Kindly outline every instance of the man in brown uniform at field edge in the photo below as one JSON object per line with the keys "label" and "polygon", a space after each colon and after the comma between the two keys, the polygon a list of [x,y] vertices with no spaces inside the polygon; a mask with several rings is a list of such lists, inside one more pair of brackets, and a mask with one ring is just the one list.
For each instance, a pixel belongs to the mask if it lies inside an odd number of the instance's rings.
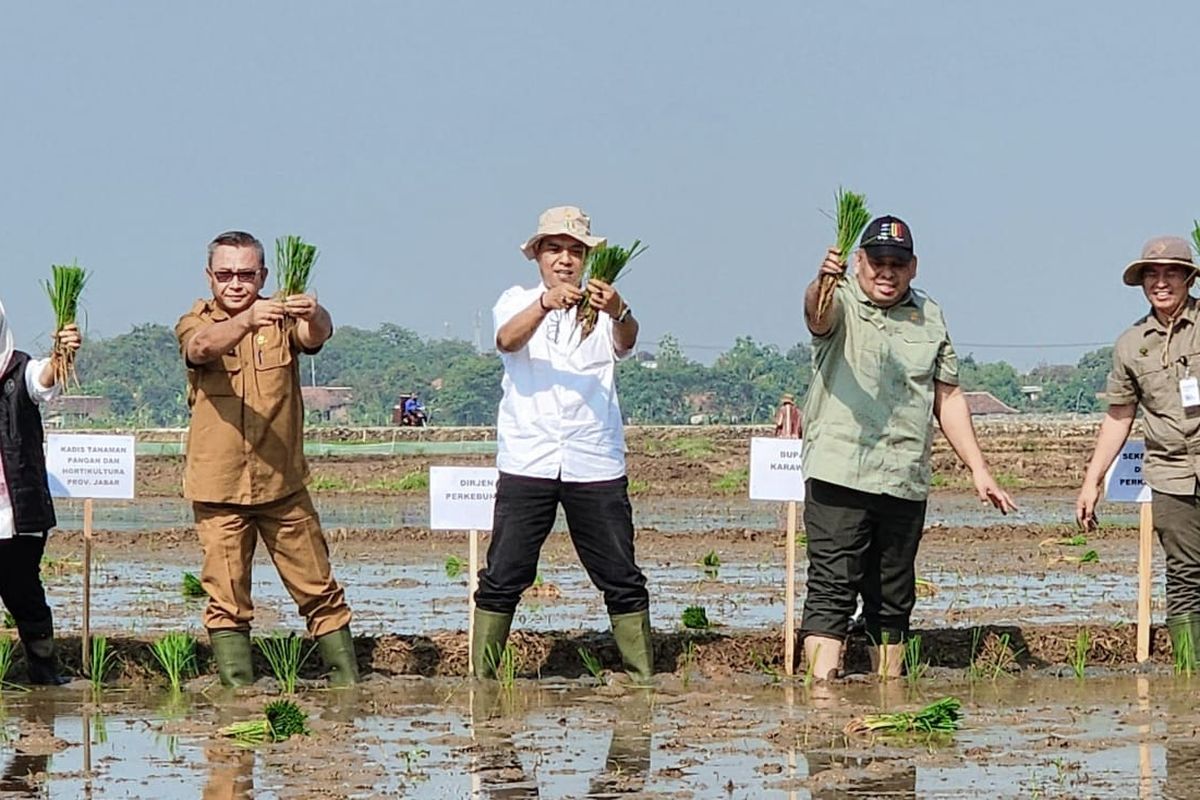
{"label": "man in brown uniform at field edge", "polygon": [[309,295],[293,295],[278,301],[260,296],[267,275],[262,244],[250,234],[235,231],[221,234],[208,245],[208,274],[213,298],[199,301],[177,322],[176,333],[188,370],[188,400],[192,411],[184,486],[185,497],[192,500],[197,530],[204,553],[201,581],[210,599],[204,614],[222,684],[233,686],[253,683],[250,627],[254,613],[251,592],[252,563],[258,536],[262,537],[283,582],[302,613],[328,669],[330,685],[348,685],[359,680],[349,624],[351,617],[342,589],[332,576],[327,544],[306,486],[309,471],[303,454],[303,413],[297,355],[317,353],[332,334],[331,315]]}
{"label": "man in brown uniform at field edge", "polygon": [[[900,675],[903,646],[915,600],[915,559],[923,528],[931,471],[932,420],[936,417],[949,443],[970,470],[979,499],[1005,512],[1016,507],[991,476],[977,442],[965,398],[959,387],[956,356],[939,306],[924,293],[909,288],[918,268],[910,231],[901,220],[886,215],[868,224],[855,257],[855,276],[840,281],[844,268],[832,247],[805,294],[805,318],[813,339],[814,377],[805,402],[803,462],[808,489],[804,513],[809,561],[808,588],[802,623],[805,654],[814,676],[822,680],[838,672],[852,613],[861,594],[874,667],[883,675]],[[816,315],[822,275],[839,277],[832,304],[823,318]]]}
{"label": "man in brown uniform at field edge", "polygon": [[795,405],[794,395],[789,393],[782,395],[779,408],[776,414],[774,422],[774,437],[783,438],[798,439],[803,437],[802,417],[800,411]]}
{"label": "man in brown uniform at field edge", "polygon": [[1182,652],[1189,643],[1194,653],[1200,654],[1200,399],[1200,306],[1188,293],[1197,276],[1190,245],[1183,237],[1156,237],[1145,244],[1140,258],[1127,266],[1122,277],[1126,286],[1140,286],[1150,304],[1150,311],[1119,336],[1113,350],[1113,367],[1105,385],[1108,405],[1076,504],[1077,521],[1087,529],[1093,528],[1101,481],[1130,433],[1139,403],[1143,411],[1145,446],[1143,475],[1152,492],[1153,521],[1166,557],[1167,626],[1176,652]]}

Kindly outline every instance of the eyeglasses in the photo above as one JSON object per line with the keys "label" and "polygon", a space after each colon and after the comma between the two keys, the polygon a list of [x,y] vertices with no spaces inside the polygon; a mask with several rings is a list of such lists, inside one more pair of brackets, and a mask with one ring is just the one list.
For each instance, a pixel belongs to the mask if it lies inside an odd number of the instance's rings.
{"label": "eyeglasses", "polygon": [[235,278],[241,283],[246,284],[255,282],[261,273],[261,269],[237,271],[225,270],[210,271],[210,273],[217,282],[222,284],[231,283]]}

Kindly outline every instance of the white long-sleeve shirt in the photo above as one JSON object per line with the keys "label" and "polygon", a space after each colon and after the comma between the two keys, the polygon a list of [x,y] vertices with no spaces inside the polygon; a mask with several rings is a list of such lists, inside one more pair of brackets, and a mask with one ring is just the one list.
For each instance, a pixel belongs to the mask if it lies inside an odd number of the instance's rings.
{"label": "white long-sleeve shirt", "polygon": [[[43,404],[60,394],[60,386],[56,383],[50,387],[41,386],[40,376],[50,359],[30,359],[26,367],[24,378],[27,393],[36,403]],[[9,539],[15,535],[15,520],[6,478],[2,461],[0,461],[0,539]],[[42,532],[21,535],[34,535],[41,536]]]}

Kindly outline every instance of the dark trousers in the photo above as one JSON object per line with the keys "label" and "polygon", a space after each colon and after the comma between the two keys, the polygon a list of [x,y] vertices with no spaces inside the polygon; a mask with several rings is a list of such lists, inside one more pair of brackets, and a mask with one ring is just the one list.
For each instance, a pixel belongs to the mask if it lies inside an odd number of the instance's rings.
{"label": "dark trousers", "polygon": [[52,611],[47,604],[44,588],[40,576],[40,565],[45,546],[45,536],[16,535],[9,539],[0,539],[0,600],[11,614],[23,639],[34,639],[45,638],[53,633]]}
{"label": "dark trousers", "polygon": [[602,591],[610,615],[646,610],[650,602],[644,575],[635,563],[631,504],[628,498],[626,477],[598,482],[569,482],[501,473],[497,482],[492,535],[485,568],[480,571],[475,603],[482,610],[510,614],[514,612],[523,593],[535,581],[540,551],[553,526],[558,506],[562,503],[574,548],[593,583]]}
{"label": "dark trousers", "polygon": [[1194,495],[1177,495],[1152,491],[1152,509],[1154,525],[1165,554],[1167,615],[1172,617],[1187,613],[1200,613],[1200,498]]}
{"label": "dark trousers", "polygon": [[867,493],[810,478],[807,483],[804,519],[807,537],[808,581],[801,631],[844,640],[860,594],[862,598],[867,633],[875,644],[899,644],[908,633],[910,616],[915,603],[915,559],[924,524],[926,502],[905,500],[885,495]]}

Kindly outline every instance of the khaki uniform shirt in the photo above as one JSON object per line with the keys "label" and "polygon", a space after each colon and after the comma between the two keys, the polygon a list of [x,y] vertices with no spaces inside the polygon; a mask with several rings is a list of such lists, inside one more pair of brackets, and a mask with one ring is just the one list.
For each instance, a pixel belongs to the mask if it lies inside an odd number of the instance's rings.
{"label": "khaki uniform shirt", "polygon": [[[183,495],[192,501],[252,505],[275,501],[303,489],[309,473],[303,453],[303,410],[297,355],[301,352],[315,353],[300,346],[294,326],[269,325],[246,334],[231,351],[206,365],[188,365],[188,402],[191,412]],[[184,358],[190,338],[201,328],[230,318],[213,300],[200,300],[176,323],[176,333]]]}
{"label": "khaki uniform shirt", "polygon": [[1175,322],[1164,362],[1163,350],[1167,344],[1167,330],[1152,312],[1136,322],[1118,338],[1113,353],[1113,369],[1107,378],[1106,399],[1111,406],[1140,403],[1144,416],[1145,445],[1144,478],[1152,489],[1169,494],[1186,495],[1195,494],[1200,473],[1200,409],[1185,410],[1182,403],[1179,380],[1189,376],[1200,378],[1200,305],[1195,298],[1190,298],[1185,309]]}
{"label": "khaki uniform shirt", "polygon": [[935,381],[954,385],[958,384],[958,362],[939,306],[921,291],[911,290],[902,301],[887,309],[873,305],[852,275],[838,284],[832,309],[833,326],[827,335],[813,337],[814,376],[804,406],[805,433],[803,463],[805,476],[865,492],[912,500],[925,500],[929,490]]}

